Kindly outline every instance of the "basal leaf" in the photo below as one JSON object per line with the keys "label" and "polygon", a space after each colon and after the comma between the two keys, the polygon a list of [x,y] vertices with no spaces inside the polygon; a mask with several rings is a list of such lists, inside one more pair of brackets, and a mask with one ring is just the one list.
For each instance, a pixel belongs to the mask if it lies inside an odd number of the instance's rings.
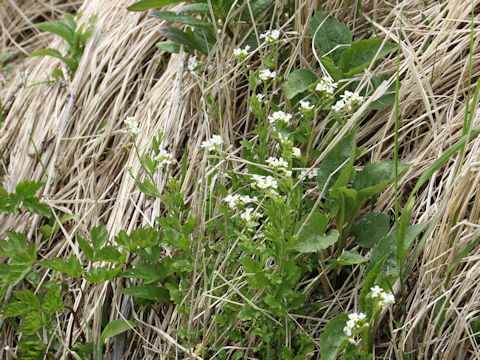
{"label": "basal leaf", "polygon": [[[263,12],[271,7],[275,2],[275,0],[249,0],[248,4],[244,9],[241,16],[241,20],[244,21],[252,21],[259,15]],[[253,20],[250,13],[250,10],[251,9],[253,16]],[[247,6],[248,6],[249,4],[250,8],[249,10]]]}
{"label": "basal leaf", "polygon": [[[394,179],[395,175],[394,160],[383,160],[371,163],[366,166],[357,174],[351,188],[361,191],[362,190],[369,194],[366,196],[371,196],[376,195]],[[400,174],[410,166],[408,164],[400,163],[398,165],[398,173]]]}
{"label": "basal leaf", "polygon": [[136,324],[131,321],[124,320],[122,319],[117,319],[119,320],[114,320],[108,323],[102,331],[100,340],[102,344],[106,341],[105,340],[109,338],[120,334],[137,326],[136,325]]}
{"label": "basal leaf", "polygon": [[65,40],[72,46],[74,43],[74,33],[66,24],[58,22],[45,22],[37,26],[40,30],[49,32],[57,35],[61,37]]}
{"label": "basal leaf", "polygon": [[156,44],[156,46],[158,49],[158,50],[167,52],[172,53],[179,53],[180,51],[180,44],[176,43],[172,41],[164,41]]}
{"label": "basal leaf", "polygon": [[204,20],[194,17],[186,15],[178,14],[174,12],[170,11],[160,11],[151,13],[151,16],[164,20],[188,25],[208,28],[212,28],[213,24]]}
{"label": "basal leaf", "polygon": [[312,71],[304,69],[300,69],[293,72],[289,75],[285,85],[286,95],[287,99],[292,99],[292,98],[308,89],[308,88],[318,80],[316,75]]}
{"label": "basal leaf", "polygon": [[196,46],[199,50],[205,54],[208,54],[213,47],[216,43],[216,39],[211,30],[204,28],[200,27],[196,27],[193,32],[193,36]]}
{"label": "basal leaf", "polygon": [[351,229],[351,234],[355,236],[357,243],[361,246],[365,248],[370,248],[376,245],[379,241],[385,237],[390,229],[390,218],[387,214],[383,213],[369,213],[358,223],[354,224]]}
{"label": "basal leaf", "polygon": [[142,11],[154,8],[157,8],[173,4],[177,4],[178,3],[183,2],[183,0],[142,0],[128,7],[127,10],[132,11]]}
{"label": "basal leaf", "polygon": [[325,14],[320,13],[313,16],[310,25],[310,33],[313,39],[315,45],[322,55],[326,55],[334,60],[337,64],[341,55],[352,42],[352,34],[346,25]]}
{"label": "basal leaf", "polygon": [[338,354],[346,344],[347,340],[347,336],[343,330],[346,324],[349,319],[347,314],[339,314],[329,321],[325,327],[320,337],[320,344],[321,356],[322,360],[336,360]]}
{"label": "basal leaf", "polygon": [[155,301],[160,302],[170,302],[170,296],[169,291],[165,288],[154,285],[142,285],[140,286],[136,286],[122,289],[122,293],[128,295],[141,298]]}
{"label": "basal leaf", "polygon": [[355,251],[344,251],[338,259],[332,259],[331,262],[340,265],[345,266],[364,263],[368,261],[367,260],[366,258]]}
{"label": "basal leaf", "polygon": [[190,13],[201,14],[209,14],[210,12],[210,8],[208,4],[206,3],[196,3],[194,4],[188,4],[183,6],[179,9],[176,12],[176,14]]}
{"label": "basal leaf", "polygon": [[330,230],[327,235],[325,232],[328,222],[325,216],[319,212],[315,212],[300,234],[297,242],[293,248],[293,250],[303,253],[316,252],[320,250],[325,249],[334,244],[338,239],[339,233],[336,229]]}
{"label": "basal leaf", "polygon": [[[397,45],[389,42],[385,43],[380,51],[379,50],[382,45],[382,39],[367,39],[365,40],[360,40],[355,42],[347,49],[342,53],[340,60],[340,66],[346,77],[351,77],[368,67],[373,61],[382,57],[397,49]],[[379,52],[376,57],[374,56]]]}

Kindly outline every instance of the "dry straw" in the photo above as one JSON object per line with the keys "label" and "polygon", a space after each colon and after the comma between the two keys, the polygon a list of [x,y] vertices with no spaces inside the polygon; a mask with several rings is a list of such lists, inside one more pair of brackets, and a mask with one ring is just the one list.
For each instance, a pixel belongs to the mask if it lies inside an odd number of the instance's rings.
{"label": "dry straw", "polygon": [[[141,150],[148,150],[152,137],[161,129],[165,132],[164,146],[180,160],[188,143],[189,150],[185,186],[189,203],[199,215],[203,212],[208,189],[203,193],[192,187],[192,181],[205,172],[205,157],[198,144],[215,129],[221,129],[227,145],[237,143],[252,131],[251,119],[246,118],[245,85],[230,59],[233,45],[227,41],[205,62],[214,66],[207,76],[208,85],[183,71],[185,56],[160,54],[153,45],[161,39],[156,30],[161,23],[140,13],[130,13],[125,9],[133,1],[33,1],[9,0],[0,10],[0,53],[15,51],[16,75],[0,79],[0,94],[8,114],[0,130],[0,148],[5,175],[3,186],[10,191],[22,180],[41,180],[47,182],[42,198],[52,209],[80,215],[77,221],[61,228],[64,236],[53,243],[40,243],[34,230],[40,219],[23,216],[0,217],[0,234],[7,230],[29,232],[29,241],[38,243],[40,255],[50,258],[79,254],[74,234],[85,234],[100,222],[106,223],[110,234],[152,223],[162,211],[162,204],[140,195],[125,167],[130,165],[134,174],[140,170],[134,154],[128,150],[129,136],[122,131],[125,117],[136,116],[142,129],[137,141]],[[413,222],[425,222],[437,217],[407,287],[407,311],[403,326],[395,330],[393,342],[377,344],[376,353],[387,359],[402,359],[402,351],[410,358],[457,359],[480,358],[480,349],[469,325],[480,312],[479,248],[471,251],[453,272],[449,284],[444,281],[445,271],[467,244],[479,235],[480,202],[477,193],[480,177],[480,140],[472,140],[457,174],[458,154],[435,174],[418,195],[413,213]],[[400,112],[400,140],[401,160],[413,164],[400,183],[400,199],[406,199],[415,182],[428,166],[461,137],[467,90],[471,3],[459,0],[444,2],[404,1],[397,5],[386,1],[364,1],[364,18],[357,18],[348,1],[328,1],[325,8],[355,31],[356,39],[373,32],[394,43],[398,42],[399,21],[402,21]],[[218,304],[229,301],[245,283],[239,272],[224,280],[225,296],[214,299],[208,290],[200,294],[192,287],[191,317],[187,320],[172,307],[164,307],[159,312],[131,309],[129,299],[120,293],[122,283],[116,282],[74,290],[74,309],[84,314],[95,335],[100,333],[102,305],[107,302],[111,320],[124,316],[138,320],[139,326],[133,335],[115,342],[112,358],[166,359],[179,353],[182,358],[194,358],[176,339],[176,329],[188,320],[192,329],[203,326],[210,332],[209,315]],[[59,62],[51,58],[23,58],[33,51],[46,46],[61,48],[64,44],[57,38],[37,32],[35,23],[58,18],[65,12],[75,12],[80,5],[84,20],[95,14],[99,15],[97,25],[73,81],[50,84],[32,85],[47,78]],[[346,127],[360,123],[359,138],[368,150],[363,160],[392,158],[394,111],[388,108],[367,119],[353,118]],[[313,316],[294,318],[316,343],[326,321],[337,313],[355,306],[361,282],[348,282],[325,303],[328,310],[323,319]],[[318,1],[305,1],[292,16],[299,38],[292,38],[295,55],[281,67],[286,72],[316,63],[306,30],[298,24],[307,23],[318,6]],[[391,187],[378,200],[380,210],[393,211],[393,200]],[[209,92],[219,106],[219,114],[210,117],[202,92]],[[478,41],[475,37],[472,76],[473,84],[479,76]],[[394,75],[397,61],[393,58],[374,71]],[[66,315],[61,331],[67,340],[73,328],[73,317]],[[12,342],[14,335],[11,328],[0,339],[1,348]],[[236,349],[226,335],[216,342]],[[197,271],[195,280],[204,283],[202,271]],[[477,34],[480,17],[476,15],[474,28]],[[158,182],[162,188],[166,180],[158,175]],[[480,120],[475,115],[473,126],[479,126]],[[75,329],[74,340],[84,330]],[[66,358],[68,351],[63,349],[59,357]],[[444,309],[444,322],[439,320]]]}

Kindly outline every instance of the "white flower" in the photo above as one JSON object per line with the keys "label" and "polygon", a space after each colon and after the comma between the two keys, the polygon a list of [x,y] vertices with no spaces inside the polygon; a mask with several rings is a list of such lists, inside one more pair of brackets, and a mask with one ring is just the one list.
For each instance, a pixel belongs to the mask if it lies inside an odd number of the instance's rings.
{"label": "white flower", "polygon": [[189,56],[187,67],[189,71],[196,71],[200,69],[201,64],[202,63],[197,60],[196,56],[191,56],[190,58]]}
{"label": "white flower", "polygon": [[163,149],[161,149],[154,159],[157,163],[158,161],[158,166],[164,166],[172,164],[174,162],[174,158],[172,154]]}
{"label": "white flower", "polygon": [[338,86],[338,83],[334,82],[332,78],[329,76],[325,76],[324,75],[317,85],[315,90],[321,92],[325,92],[325,94],[329,97],[331,97],[335,91],[335,90]]}
{"label": "white flower", "polygon": [[287,162],[281,157],[278,159],[273,157],[269,157],[266,161],[267,164],[274,168],[280,168],[284,167],[284,168],[288,167],[288,162]]}
{"label": "white flower", "polygon": [[257,101],[262,102],[264,100],[265,96],[264,94],[256,94],[254,96],[259,100]]}
{"label": "white flower", "polygon": [[331,108],[335,111],[339,113],[345,113],[352,112],[354,107],[362,103],[364,99],[364,98],[357,93],[346,90],[341,96],[341,98],[338,102],[337,100],[336,104]]}
{"label": "white flower", "polygon": [[313,179],[317,177],[318,173],[318,169],[314,168],[315,169],[306,169],[302,170],[300,175],[299,178],[299,179],[303,181],[304,180],[307,178],[309,179]]}
{"label": "white flower", "polygon": [[257,188],[265,190],[273,190],[278,188],[278,184],[276,180],[271,176],[252,175],[252,179],[256,182],[251,185],[253,188]]}
{"label": "white flower", "polygon": [[266,80],[274,79],[277,75],[275,71],[272,72],[271,70],[267,69],[262,69],[264,70],[260,70],[259,75],[259,79],[263,81],[268,81]]}
{"label": "white flower", "polygon": [[351,344],[355,345],[356,344],[356,340],[353,338],[349,338],[348,340]]}
{"label": "white flower", "polygon": [[347,336],[351,336],[352,334],[352,329],[346,326],[347,327],[344,327],[343,331]]}
{"label": "white flower", "polygon": [[346,327],[351,328],[349,329],[353,329],[354,328],[356,324],[355,320],[348,320],[346,323]]}
{"label": "white flower", "polygon": [[376,298],[380,297],[380,296],[383,291],[382,287],[381,289],[378,285],[374,287],[371,287],[370,290],[372,291],[371,298]]}
{"label": "white flower", "polygon": [[383,307],[385,307],[389,305],[393,305],[395,303],[395,299],[394,295],[390,292],[383,292],[380,296],[381,299],[379,304]]}
{"label": "white flower", "polygon": [[261,213],[254,211],[254,209],[250,207],[245,209],[245,213],[244,211],[240,216],[243,220],[247,221],[251,221],[259,219],[262,215]]}
{"label": "white flower", "polygon": [[128,128],[129,128],[133,135],[138,135],[140,131],[139,127],[138,126],[139,124],[135,117],[127,117],[124,122]]}
{"label": "white flower", "polygon": [[202,141],[201,147],[206,149],[209,151],[211,151],[219,149],[224,142],[221,136],[219,135],[213,135],[211,138],[205,141]]}
{"label": "white flower", "polygon": [[285,112],[281,111],[277,111],[272,114],[273,115],[268,116],[268,117],[270,124],[275,124],[281,122],[287,125],[289,125],[291,122],[292,115],[290,114],[286,114]]}
{"label": "white flower", "polygon": [[311,111],[314,107],[314,105],[312,105],[307,101],[302,101],[304,100],[300,101],[300,111],[304,113],[307,113]]}
{"label": "white flower", "polygon": [[288,135],[286,137],[283,133],[279,132],[277,133],[278,141],[282,144],[287,145],[291,145],[291,140],[289,140]]}
{"label": "white flower", "polygon": [[298,159],[301,157],[301,150],[297,147],[293,147],[291,148],[292,154],[293,156]]}
{"label": "white flower", "polygon": [[290,170],[282,169],[284,173],[284,175],[288,178],[290,178],[292,175],[292,171]]}
{"label": "white flower", "polygon": [[249,49],[250,51],[250,46],[248,45],[246,45],[243,49],[239,48],[234,49],[233,52],[235,58],[240,60],[244,60],[248,55]]}
{"label": "white flower", "polygon": [[225,197],[224,201],[227,202],[230,209],[234,209],[236,207],[239,200],[239,195],[235,194],[236,195],[233,195],[230,194]]}
{"label": "white flower", "polygon": [[256,196],[252,197],[248,195],[237,195],[239,194],[232,195],[230,194],[225,197],[224,201],[227,202],[230,209],[235,209],[239,204],[243,204],[242,205],[254,202],[258,202],[258,198]]}
{"label": "white flower", "polygon": [[260,35],[260,39],[265,39],[266,42],[270,44],[273,44],[279,39],[280,35],[280,31],[275,29],[276,30],[267,31],[263,34]]}

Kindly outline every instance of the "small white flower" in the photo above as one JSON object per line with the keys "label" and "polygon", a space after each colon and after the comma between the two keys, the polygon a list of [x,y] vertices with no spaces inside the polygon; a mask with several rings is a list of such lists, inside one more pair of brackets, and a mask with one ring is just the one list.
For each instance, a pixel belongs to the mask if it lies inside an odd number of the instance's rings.
{"label": "small white flower", "polygon": [[288,147],[292,143],[290,139],[289,141],[288,134],[286,137],[283,133],[279,132],[277,134],[278,140],[281,144],[288,145]]}
{"label": "small white flower", "polygon": [[239,200],[239,195],[235,194],[236,195],[232,195],[230,194],[225,197],[224,201],[228,203],[228,207],[229,205],[230,209],[232,209],[236,208],[237,204]]}
{"label": "small white flower", "polygon": [[271,79],[275,79],[277,75],[275,71],[272,72],[272,71],[268,69],[264,69],[259,71],[259,79],[263,81],[266,81]]}
{"label": "small white flower", "polygon": [[346,326],[351,329],[353,329],[355,327],[356,323],[356,321],[352,319],[353,320],[349,320],[346,322]]}
{"label": "small white flower", "polygon": [[268,121],[269,119],[270,124],[276,124],[280,122],[285,124],[288,125],[291,123],[292,114],[286,114],[285,112],[281,111],[277,111],[272,114],[273,115],[268,116]]}
{"label": "small white flower", "polygon": [[347,90],[341,95],[341,99],[338,101],[336,103],[332,108],[335,111],[339,113],[348,113],[353,111],[354,106],[360,105],[363,102],[364,98],[357,93],[356,92],[352,92]]}
{"label": "small white flower", "polygon": [[140,130],[138,126],[139,124],[135,117],[127,117],[124,122],[126,125],[130,130],[133,135],[138,135],[140,132]]}
{"label": "small white flower", "polygon": [[257,188],[265,190],[273,190],[278,188],[278,184],[276,180],[271,176],[252,175],[252,179],[256,182],[251,185],[253,188]]}
{"label": "small white flower", "polygon": [[290,178],[292,175],[292,171],[290,170],[283,169],[284,175],[288,178]]}
{"label": "small white flower", "polygon": [[221,136],[219,135],[213,135],[211,138],[205,141],[202,141],[201,147],[206,149],[209,151],[218,150],[224,142]]}
{"label": "small white flower", "polygon": [[332,78],[328,76],[324,76],[319,82],[317,85],[315,90],[320,92],[324,92],[328,97],[330,97],[334,94],[335,90],[338,86],[338,83],[334,82]]}
{"label": "small white flower", "polygon": [[376,298],[380,297],[380,295],[383,291],[382,287],[381,289],[378,285],[374,287],[371,287],[370,290],[372,291],[371,298]]}
{"label": "small white flower", "polygon": [[346,326],[347,327],[344,327],[343,331],[347,336],[351,336],[352,334],[352,329]]}
{"label": "small white flower", "polygon": [[254,211],[254,209],[250,207],[245,209],[245,213],[244,211],[240,216],[242,219],[248,222],[249,221],[253,221],[258,219],[263,216],[262,215],[261,213]]}
{"label": "small white flower", "polygon": [[299,179],[303,181],[304,180],[307,178],[309,179],[313,179],[317,177],[318,173],[318,169],[314,168],[315,169],[306,169],[302,170],[300,175],[299,178]]}
{"label": "small white flower", "polygon": [[280,168],[284,167],[284,168],[288,167],[288,162],[286,161],[281,157],[278,159],[273,157],[269,157],[266,161],[267,164],[274,168]]}
{"label": "small white flower", "polygon": [[172,154],[163,149],[161,149],[154,159],[157,163],[158,161],[158,166],[163,166],[170,165],[174,162],[174,158]]}
{"label": "small white flower", "polygon": [[250,46],[248,45],[246,45],[243,49],[239,48],[234,49],[233,52],[235,58],[240,60],[244,60],[248,55],[249,49],[250,51]]}
{"label": "small white flower", "polygon": [[314,105],[312,105],[307,101],[302,101],[304,100],[300,101],[300,111],[304,113],[309,113],[312,109],[313,111]]}
{"label": "small white flower", "polygon": [[263,34],[260,35],[260,39],[265,39],[266,42],[270,44],[273,44],[279,39],[280,35],[280,31],[275,29],[276,30],[267,31]]}
{"label": "small white flower", "polygon": [[351,344],[355,345],[356,344],[356,340],[353,338],[349,338],[348,340]]}
{"label": "small white flower", "polygon": [[263,94],[257,94],[253,95],[258,99],[259,102],[263,102],[263,101],[265,97],[265,95]]}
{"label": "small white flower", "polygon": [[301,150],[297,147],[293,147],[291,148],[292,154],[293,156],[298,159],[301,157]]}
{"label": "small white flower", "polygon": [[197,56],[191,56],[190,58],[189,56],[187,67],[188,70],[193,72],[199,70],[201,66],[201,62],[199,62],[196,57]]}
{"label": "small white flower", "polygon": [[393,305],[395,303],[395,299],[394,295],[390,292],[384,292],[379,296],[381,297],[380,304],[383,307],[385,307],[389,305]]}

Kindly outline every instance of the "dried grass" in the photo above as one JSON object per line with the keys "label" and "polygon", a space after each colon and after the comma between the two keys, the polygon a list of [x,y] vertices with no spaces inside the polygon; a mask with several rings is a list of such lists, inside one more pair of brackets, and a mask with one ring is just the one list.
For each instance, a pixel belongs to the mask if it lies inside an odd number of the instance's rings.
{"label": "dried grass", "polygon": [[[30,1],[10,0],[0,10],[0,52],[13,51],[18,54],[16,74],[0,92],[9,113],[0,130],[0,148],[6,173],[3,186],[11,191],[20,180],[46,180],[43,200],[57,211],[78,214],[80,219],[61,228],[64,236],[47,243],[41,242],[34,230],[40,220],[22,215],[13,218],[0,217],[0,234],[7,230],[28,231],[30,241],[38,243],[40,255],[49,258],[79,254],[74,235],[78,232],[83,235],[100,222],[106,223],[110,234],[152,223],[162,210],[162,204],[140,195],[125,167],[130,165],[134,174],[140,169],[134,154],[126,149],[130,138],[122,132],[124,117],[135,115],[140,122],[141,132],[138,138],[139,149],[147,149],[158,128],[165,131],[165,145],[180,160],[187,142],[189,147],[187,175],[184,187],[190,204],[198,215],[205,211],[206,188],[204,194],[191,186],[193,179],[199,179],[206,172],[204,153],[199,151],[199,144],[215,128],[220,128],[227,144],[236,144],[251,133],[252,125],[246,114],[245,92],[247,86],[229,60],[234,46],[227,42],[208,61],[215,66],[207,75],[208,89],[202,82],[183,71],[184,57],[180,55],[166,56],[156,52],[154,45],[160,38],[156,31],[159,21],[124,10],[132,1]],[[436,173],[418,195],[413,216],[414,223],[430,221],[435,215],[434,230],[428,238],[407,287],[407,310],[403,326],[393,331],[395,336],[391,343],[377,344],[376,352],[386,359],[402,359],[402,351],[411,358],[456,359],[480,358],[480,348],[470,326],[480,313],[479,246],[471,251],[453,271],[450,282],[444,282],[446,269],[469,242],[478,237],[480,204],[478,199],[480,139],[468,144],[464,160],[458,154]],[[382,0],[365,2],[365,19],[356,18],[348,2],[330,1],[326,6],[337,11],[334,15],[356,29],[357,38],[373,32],[397,43],[398,19],[402,19],[402,39],[400,107],[400,141],[402,161],[412,164],[400,185],[400,198],[405,199],[417,179],[432,162],[461,137],[467,91],[470,12],[470,2],[457,0],[425,6],[423,1],[404,1],[398,6]],[[245,284],[241,273],[224,275],[217,271],[218,278],[224,284],[225,294],[220,300],[206,290],[199,292],[192,286],[192,309],[190,319],[186,319],[172,306],[149,311],[131,309],[129,299],[120,293],[121,282],[73,290],[74,309],[84,314],[95,335],[100,333],[102,306],[107,303],[111,320],[129,315],[140,324],[133,335],[115,342],[112,358],[167,359],[179,354],[180,358],[194,358],[176,339],[176,330],[189,320],[192,328],[209,327],[208,318],[220,303],[228,301]],[[20,59],[24,55],[47,44],[57,49],[64,45],[57,38],[38,33],[33,24],[49,19],[56,19],[65,12],[74,12],[80,4],[85,18],[99,13],[97,26],[73,82],[48,85],[24,86],[46,79],[58,63],[50,58]],[[360,121],[359,139],[368,150],[364,160],[392,158],[394,111],[388,108],[365,120],[359,115],[349,121],[344,131]],[[328,310],[321,319],[314,315],[296,319],[316,343],[326,321],[337,312],[354,309],[361,283],[359,278],[353,284],[350,280],[326,302]],[[309,0],[293,16],[300,39],[292,57],[281,68],[288,73],[299,63],[306,68],[316,62],[304,25],[319,5]],[[218,116],[207,116],[207,106],[201,94],[207,92],[215,99],[220,109]],[[85,330],[73,329],[73,317],[67,314],[62,323],[66,340],[74,330],[74,340]],[[393,212],[392,188],[378,199],[379,209]],[[475,49],[473,58],[472,83],[476,83],[480,70],[479,54]],[[375,71],[394,75],[396,59],[392,58]],[[444,296],[445,319],[441,320],[435,306],[441,303],[440,295]],[[6,346],[14,336],[11,328],[0,340],[0,346]],[[232,346],[226,333],[217,343]],[[40,151],[41,163],[35,154],[33,143]],[[475,14],[475,28],[477,33],[480,15]],[[66,358],[69,352],[65,348],[58,358]],[[205,281],[199,271],[195,283]],[[163,188],[165,181],[159,174],[158,182]],[[478,126],[480,120],[475,116],[473,126]]]}

